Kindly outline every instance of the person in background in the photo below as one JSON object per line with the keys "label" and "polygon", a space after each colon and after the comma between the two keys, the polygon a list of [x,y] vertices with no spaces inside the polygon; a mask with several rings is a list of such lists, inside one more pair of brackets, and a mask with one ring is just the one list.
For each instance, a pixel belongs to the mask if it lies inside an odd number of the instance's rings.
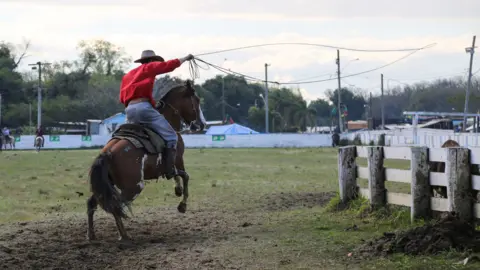
{"label": "person in background", "polygon": [[2,132],[4,137],[4,141],[7,142],[9,140],[10,134],[10,130],[6,127],[4,127]]}
{"label": "person in background", "polygon": [[42,147],[44,147],[44,141],[45,143],[44,134],[43,127],[41,125],[37,128],[36,133],[36,137],[34,138],[39,137],[43,138],[42,139]]}

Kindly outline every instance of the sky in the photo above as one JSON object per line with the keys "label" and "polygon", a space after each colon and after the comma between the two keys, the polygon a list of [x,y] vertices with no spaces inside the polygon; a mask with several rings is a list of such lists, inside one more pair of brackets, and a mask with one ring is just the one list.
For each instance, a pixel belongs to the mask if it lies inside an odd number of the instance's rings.
{"label": "sky", "polygon": [[[131,0],[0,0],[0,39],[18,45],[27,40],[31,40],[31,50],[20,69],[28,70],[27,64],[42,61],[74,60],[78,55],[77,45],[80,40],[104,39],[124,48],[131,59],[138,58],[144,49],[152,49],[167,59],[182,57],[190,53],[195,54],[252,45],[281,42],[310,43],[358,49],[374,50],[418,48],[434,43],[433,47],[420,51],[381,70],[341,79],[342,86],[358,87],[375,94],[380,92],[380,74],[384,74],[384,88],[445,77],[466,76],[470,57],[464,49],[471,46],[473,35],[480,34],[480,0],[410,0],[396,1],[374,0],[338,0],[334,1],[318,0],[264,0],[260,1],[242,0],[178,0],[174,1],[150,0],[135,1]],[[306,100],[312,100],[325,97],[325,90],[337,88],[335,59],[337,55],[336,49],[308,46],[289,45],[254,48],[198,57],[204,60],[231,70],[261,79],[265,78],[265,63],[269,63],[268,76],[271,81],[288,82],[332,79],[321,83],[287,85],[299,89]],[[342,77],[382,66],[406,56],[410,52],[360,52],[341,49],[340,53]],[[200,78],[195,81],[201,82],[221,73],[213,69],[206,70],[200,69]],[[189,78],[189,70],[186,64],[170,74],[185,79]],[[480,69],[480,57],[478,53],[474,57],[473,72]],[[130,68],[137,66],[133,62]]]}

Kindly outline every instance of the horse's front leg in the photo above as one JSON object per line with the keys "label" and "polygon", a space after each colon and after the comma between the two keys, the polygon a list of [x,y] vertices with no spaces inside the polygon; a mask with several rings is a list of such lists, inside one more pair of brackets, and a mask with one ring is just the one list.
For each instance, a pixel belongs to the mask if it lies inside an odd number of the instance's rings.
{"label": "horse's front leg", "polygon": [[183,184],[182,186],[182,181],[183,181],[181,176],[175,176],[174,179],[175,183],[174,190],[175,194],[177,197],[181,197],[183,195],[184,189]]}
{"label": "horse's front leg", "polygon": [[184,170],[184,175],[182,176],[183,182],[183,198],[179,205],[178,204],[177,210],[182,213],[185,213],[187,208],[187,202],[189,195],[189,176],[187,172],[185,171]]}
{"label": "horse's front leg", "polygon": [[[180,159],[178,153],[175,159],[175,166],[180,175],[178,175],[173,178],[175,183],[174,184],[174,192],[177,197],[181,197],[183,193],[182,176],[181,178],[182,171],[178,171],[180,165],[182,165],[181,160],[181,156]],[[157,161],[158,178],[159,177],[165,174],[166,170],[165,163],[166,155],[164,151],[162,154],[158,156]]]}

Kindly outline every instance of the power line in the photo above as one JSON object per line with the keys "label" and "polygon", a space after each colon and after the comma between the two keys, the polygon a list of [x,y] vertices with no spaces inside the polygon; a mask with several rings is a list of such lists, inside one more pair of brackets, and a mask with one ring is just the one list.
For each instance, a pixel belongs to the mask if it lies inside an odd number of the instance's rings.
{"label": "power line", "polygon": [[[376,71],[384,68],[394,64],[402,60],[407,58],[421,50],[416,50],[404,56],[386,64],[372,69],[356,73],[341,76],[343,77],[341,78],[346,78],[360,75]],[[298,82],[294,84],[306,84],[324,82],[339,79],[336,77],[334,78],[325,79],[321,80],[308,81]],[[293,84],[291,83],[279,83],[282,84]]]}
{"label": "power line", "polygon": [[304,78],[292,81],[290,82],[293,83],[300,82],[305,80],[309,80],[317,78],[327,77],[328,76],[330,78],[335,75],[335,71],[332,72],[327,74],[327,73],[322,75],[318,75]]}
{"label": "power line", "polygon": [[[425,49],[427,47],[423,47],[425,48],[418,49],[403,56],[393,61],[381,66],[368,70],[356,73],[345,75],[341,77],[344,78],[352,77],[372,72],[385,68],[407,58],[421,50]],[[251,76],[247,75],[227,69],[221,67],[196,57],[195,56],[195,60],[199,61],[220,71],[227,74],[231,74],[243,77],[247,80],[260,82],[258,81],[264,81],[264,80]],[[273,83],[279,85],[307,84],[325,82],[327,81],[338,80],[338,74],[336,77],[332,77],[327,79],[319,80],[306,81],[294,82],[284,82],[268,81],[268,83]],[[191,67],[190,69],[192,74],[198,75],[198,71]],[[193,65],[201,68],[195,61]],[[201,69],[207,69],[206,67]]]}
{"label": "power line", "polygon": [[[394,81],[400,84],[406,85],[410,85],[409,84],[404,82],[405,81],[422,81],[436,79],[445,78],[450,78],[455,77],[461,75],[466,75],[465,72],[460,72],[456,73],[447,75],[431,77],[424,78],[410,79],[396,79],[391,77],[383,76],[389,80]],[[479,70],[480,72],[480,69]]]}
{"label": "power line", "polygon": [[281,42],[277,43],[266,43],[262,44],[245,46],[228,49],[213,51],[211,52],[201,53],[194,56],[202,56],[216,54],[233,51],[246,49],[253,48],[270,46],[293,45],[306,46],[310,46],[328,48],[342,50],[361,52],[393,52],[412,51],[416,51],[424,49],[430,48],[436,45],[436,43],[434,43],[418,48],[391,49],[361,49],[342,47],[330,45],[321,44],[307,43],[298,43]]}
{"label": "power line", "polygon": [[472,76],[480,72],[480,67],[479,69],[472,73]]}

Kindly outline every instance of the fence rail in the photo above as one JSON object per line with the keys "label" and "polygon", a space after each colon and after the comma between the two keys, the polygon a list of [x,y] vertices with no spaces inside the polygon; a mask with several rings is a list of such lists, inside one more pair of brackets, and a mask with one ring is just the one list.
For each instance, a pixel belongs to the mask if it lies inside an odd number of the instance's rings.
{"label": "fence rail", "polygon": [[[438,148],[416,147],[347,146],[339,148],[338,162],[340,195],[343,202],[347,202],[360,195],[369,199],[372,207],[383,206],[387,204],[401,205],[411,207],[411,220],[431,217],[432,211],[454,211],[461,217],[467,219],[480,218],[480,204],[476,200],[477,194],[480,189],[480,175],[472,175],[471,166],[480,164],[480,148]],[[386,181],[404,183],[409,183],[411,187],[411,194],[391,192],[386,189],[385,185]],[[402,169],[384,168],[384,159],[405,160],[410,160],[410,169],[406,170]],[[447,198],[432,197],[431,192],[432,186],[441,186],[446,187]],[[357,178],[368,179],[368,188],[360,188],[357,184]],[[366,158],[368,162],[368,167],[356,166],[356,158]],[[439,172],[431,169],[439,162],[445,163],[445,172]]]}

